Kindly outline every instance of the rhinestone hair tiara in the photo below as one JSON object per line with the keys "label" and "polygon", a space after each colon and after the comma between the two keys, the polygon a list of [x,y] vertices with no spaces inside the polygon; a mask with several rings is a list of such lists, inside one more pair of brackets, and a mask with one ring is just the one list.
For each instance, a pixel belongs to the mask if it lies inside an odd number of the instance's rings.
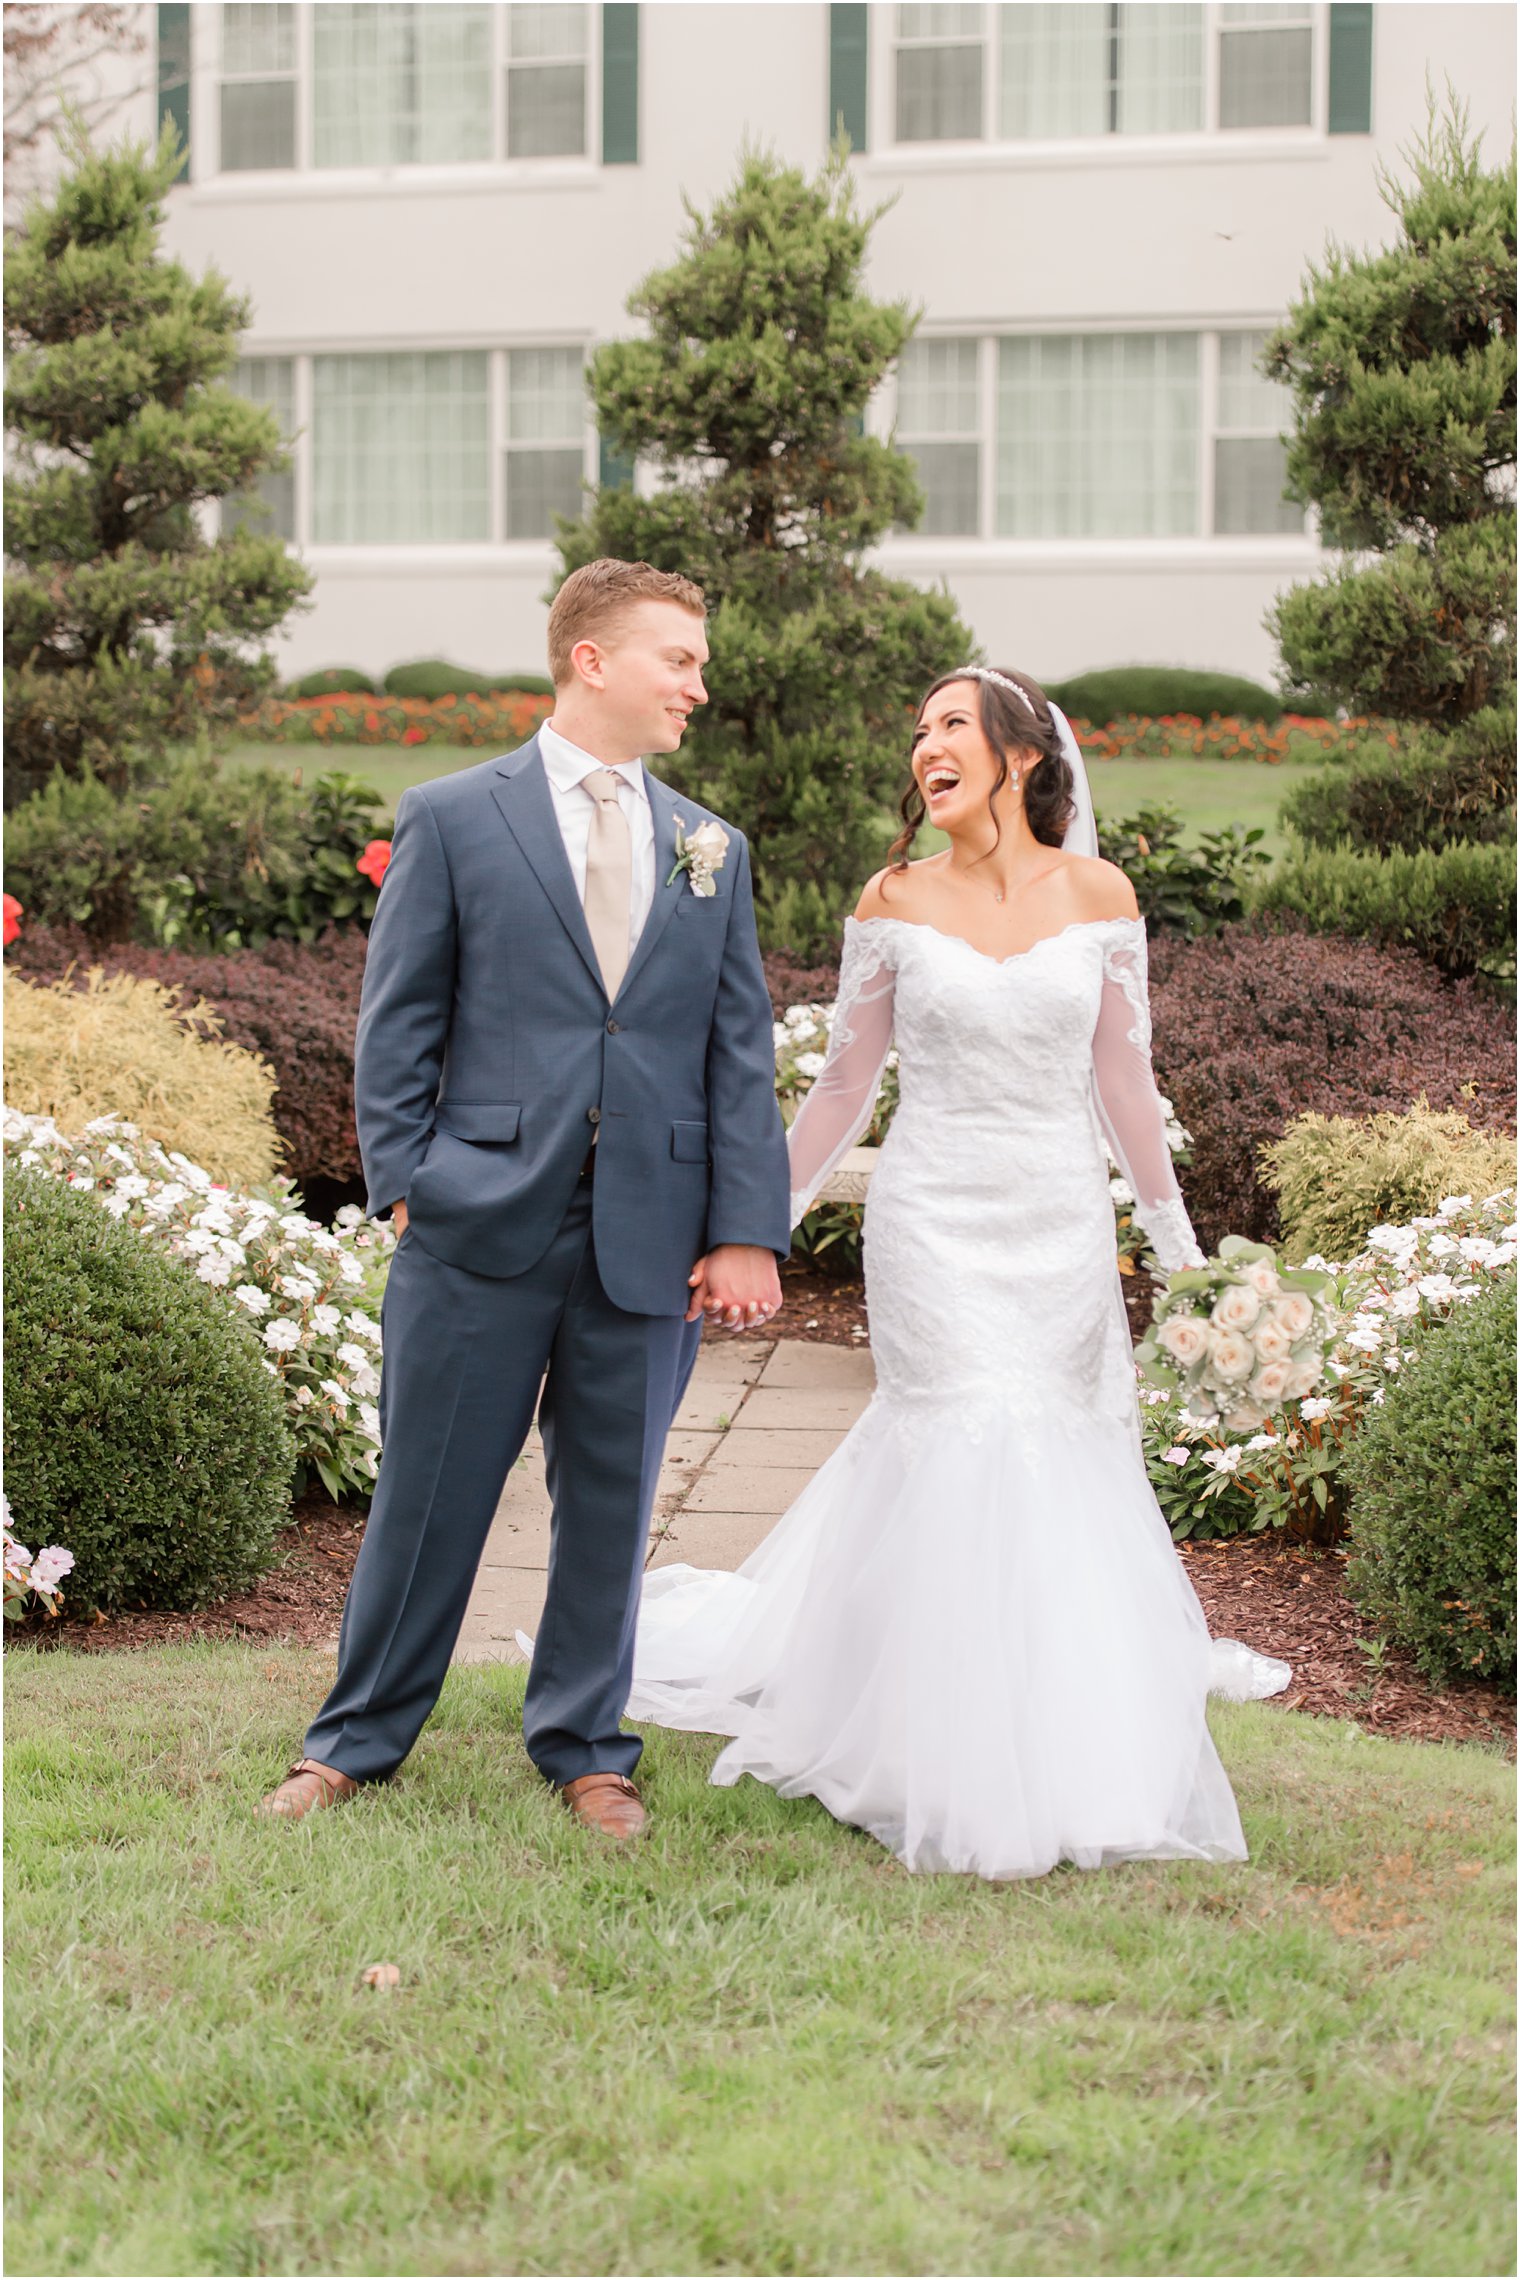
{"label": "rhinestone hair tiara", "polygon": [[956,677],[969,677],[990,681],[1009,692],[1034,718],[1038,717],[1033,701],[1022,687],[1007,676],[990,667],[969,664],[966,668],[957,669]]}

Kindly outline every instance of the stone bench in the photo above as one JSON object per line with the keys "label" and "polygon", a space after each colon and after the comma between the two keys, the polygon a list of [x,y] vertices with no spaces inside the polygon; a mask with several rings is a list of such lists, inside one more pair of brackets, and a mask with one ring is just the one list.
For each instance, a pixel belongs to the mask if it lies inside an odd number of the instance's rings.
{"label": "stone bench", "polygon": [[874,1166],[880,1151],[875,1146],[858,1146],[848,1150],[819,1191],[816,1202],[844,1202],[859,1203],[864,1201]]}

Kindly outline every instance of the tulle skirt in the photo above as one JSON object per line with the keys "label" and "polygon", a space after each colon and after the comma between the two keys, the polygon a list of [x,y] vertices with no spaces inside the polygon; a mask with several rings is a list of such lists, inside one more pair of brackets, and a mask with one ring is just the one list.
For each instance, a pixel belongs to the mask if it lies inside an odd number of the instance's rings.
{"label": "tulle skirt", "polygon": [[869,1831],[912,1871],[961,1871],[996,1879],[1038,1876],[1064,1860],[1087,1869],[1131,1859],[1243,1860],[1247,1854],[1234,1797],[1205,1722],[1208,1691],[1257,1697],[1287,1685],[1289,1669],[1227,1640],[1214,1643],[1150,1489],[1134,1435],[1111,1423],[1032,1437],[1025,1421],[996,1414],[968,1433],[963,1410],[916,1417],[908,1432],[881,1394],[757,1551],[733,1574],[672,1564],[645,1576],[630,1717],[730,1737],[711,1774],[723,1786],[750,1774],[789,1797],[813,1796],[840,1820]]}

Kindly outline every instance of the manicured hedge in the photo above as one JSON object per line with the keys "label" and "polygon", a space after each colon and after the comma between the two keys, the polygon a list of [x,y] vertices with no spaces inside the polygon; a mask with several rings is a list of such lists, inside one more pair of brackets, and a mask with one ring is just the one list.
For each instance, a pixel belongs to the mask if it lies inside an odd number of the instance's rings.
{"label": "manicured hedge", "polygon": [[1282,696],[1241,676],[1182,668],[1127,666],[1083,673],[1061,682],[1044,684],[1050,697],[1071,717],[1102,723],[1130,714],[1159,716],[1185,714],[1207,720],[1212,714],[1275,724],[1285,710]]}
{"label": "manicured hedge", "polygon": [[1353,1598],[1391,1639],[1410,1648],[1427,1676],[1438,1685],[1466,1675],[1513,1687],[1516,1673],[1516,1537],[1515,1533],[1516,1281],[1512,1273],[1470,1302],[1430,1337],[1418,1360],[1389,1384],[1382,1407],[1369,1411],[1341,1461],[1352,1492],[1352,1542],[1346,1582]]}
{"label": "manicured hedge", "polygon": [[5,1180],[4,1207],[8,1383],[4,1431],[7,1493],[18,1524],[36,1540],[60,1543],[76,1555],[68,1596],[72,1612],[138,1606],[192,1609],[257,1579],[270,1564],[276,1530],[286,1518],[296,1448],[285,1422],[283,1390],[266,1369],[258,1335],[189,1269],[62,1181],[14,1166]]}
{"label": "manicured hedge", "polygon": [[1508,845],[1459,844],[1384,855],[1342,847],[1309,847],[1281,862],[1250,894],[1256,912],[1294,914],[1319,933],[1339,933],[1412,949],[1454,976],[1474,973],[1490,961],[1513,956],[1516,927],[1515,851],[1512,838]]}
{"label": "manicured hedge", "polygon": [[1482,1130],[1514,1131],[1515,1059],[1503,1010],[1473,981],[1451,982],[1412,953],[1287,927],[1280,932],[1247,925],[1190,942],[1164,937],[1151,944],[1153,1056],[1159,1083],[1193,1137],[1192,1160],[1182,1179],[1200,1241],[1212,1249],[1230,1232],[1273,1242],[1281,1234],[1276,1200],[1259,1177],[1258,1151],[1305,1111],[1353,1116],[1404,1110],[1423,1093],[1435,1109],[1456,1108]]}
{"label": "manicured hedge", "polygon": [[282,694],[291,701],[343,694],[375,695],[376,685],[372,677],[355,668],[339,667],[315,671],[288,684]]}
{"label": "manicured hedge", "polygon": [[440,660],[424,660],[393,667],[384,677],[383,690],[395,697],[435,700],[441,697],[515,692],[553,696],[553,682],[542,674],[529,673],[498,675],[480,673]]}
{"label": "manicured hedge", "polygon": [[271,942],[259,950],[204,956],[137,946],[120,946],[102,954],[77,930],[27,927],[7,955],[7,964],[32,978],[58,979],[73,963],[81,980],[85,961],[103,962],[108,970],[143,974],[182,989],[187,998],[204,997],[223,1018],[227,1039],[257,1051],[275,1070],[274,1120],[288,1152],[283,1167],[304,1192],[318,1178],[346,1184],[362,1177],[353,1106],[353,1045],[368,940],[361,927],[328,928],[314,943]]}
{"label": "manicured hedge", "polygon": [[1399,753],[1319,773],[1298,784],[1282,804],[1281,821],[1307,845],[1332,848],[1343,843],[1359,851],[1416,853],[1452,842],[1509,843],[1514,839],[1516,787],[1516,711],[1512,702],[1476,713],[1445,736],[1429,731],[1408,735]]}

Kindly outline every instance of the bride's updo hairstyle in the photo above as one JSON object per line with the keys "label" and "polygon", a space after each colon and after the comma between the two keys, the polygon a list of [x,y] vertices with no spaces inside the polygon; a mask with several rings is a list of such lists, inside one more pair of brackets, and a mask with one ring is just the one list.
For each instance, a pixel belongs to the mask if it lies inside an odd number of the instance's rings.
{"label": "bride's updo hairstyle", "polygon": [[[995,808],[996,797],[1008,780],[1011,754],[1033,753],[1038,761],[1022,775],[1024,815],[1037,841],[1058,848],[1075,813],[1072,775],[1045,692],[1029,675],[1011,669],[966,667],[942,675],[925,694],[918,713],[934,694],[957,681],[972,680],[977,686],[981,727],[998,762],[998,772],[988,800],[999,842],[1002,830]],[[889,869],[899,872],[907,867],[909,851],[928,811],[916,775],[911,781],[898,810],[905,826],[889,850]]]}

